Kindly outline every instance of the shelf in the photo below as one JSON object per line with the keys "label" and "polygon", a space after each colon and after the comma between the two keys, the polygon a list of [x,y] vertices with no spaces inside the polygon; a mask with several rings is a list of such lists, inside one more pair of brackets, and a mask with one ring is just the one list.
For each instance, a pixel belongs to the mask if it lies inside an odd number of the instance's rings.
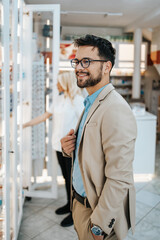
{"label": "shelf", "polygon": [[117,88],[122,87],[132,87],[132,84],[113,84],[114,87],[119,87]]}
{"label": "shelf", "polygon": [[125,74],[116,73],[118,74],[114,74],[112,75],[111,73],[110,77],[112,78],[116,77],[115,78],[125,77],[123,78],[129,78],[133,77],[133,74],[129,74],[129,72],[127,75],[127,72],[125,76]]}

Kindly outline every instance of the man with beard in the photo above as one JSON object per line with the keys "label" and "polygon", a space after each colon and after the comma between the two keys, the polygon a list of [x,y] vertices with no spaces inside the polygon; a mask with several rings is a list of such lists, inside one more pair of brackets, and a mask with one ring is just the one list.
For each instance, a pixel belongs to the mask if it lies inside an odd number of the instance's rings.
{"label": "man with beard", "polygon": [[91,35],[86,36],[75,40],[75,46],[78,48],[75,59],[71,59],[71,64],[75,71],[77,79],[77,85],[81,88],[86,88],[88,95],[84,102],[85,108],[75,132],[72,128],[66,137],[61,138],[61,144],[64,156],[72,157],[73,168],[72,177],[72,196],[73,200],[72,211],[74,226],[80,240],[100,240],[104,239],[115,240],[122,240],[126,237],[129,227],[134,233],[135,219],[135,193],[132,164],[134,157],[134,150],[136,135],[136,124],[135,119],[129,106],[126,102],[115,90],[110,81],[110,73],[115,61],[115,51],[110,42],[105,39]]}

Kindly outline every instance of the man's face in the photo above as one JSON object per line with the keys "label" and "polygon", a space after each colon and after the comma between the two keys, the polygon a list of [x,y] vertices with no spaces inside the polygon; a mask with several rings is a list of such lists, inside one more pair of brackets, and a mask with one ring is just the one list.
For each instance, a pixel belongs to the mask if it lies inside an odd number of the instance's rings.
{"label": "man's face", "polygon": [[[99,62],[90,62],[90,64],[88,68],[83,68],[79,62],[79,65],[76,67],[75,72],[77,80],[77,85],[81,88],[85,88],[97,85],[101,80],[102,78],[102,71],[103,63]],[[84,58],[88,58],[92,60],[100,60],[100,58],[98,54],[98,49],[90,46],[83,46],[79,47],[76,54],[76,58],[79,60],[83,59]]]}

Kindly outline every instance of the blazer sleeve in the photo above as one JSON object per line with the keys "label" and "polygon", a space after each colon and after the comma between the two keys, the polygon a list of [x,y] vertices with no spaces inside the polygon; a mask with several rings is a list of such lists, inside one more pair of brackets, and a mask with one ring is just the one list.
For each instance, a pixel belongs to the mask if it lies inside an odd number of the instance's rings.
{"label": "blazer sleeve", "polygon": [[109,235],[117,219],[118,214],[123,206],[125,197],[126,198],[128,191],[131,186],[133,187],[133,171],[132,164],[134,157],[134,149],[137,129],[136,126],[136,122],[132,112],[130,108],[127,104],[112,104],[107,110],[104,114],[101,124],[101,134],[102,148],[104,155],[105,167],[104,172],[105,176],[105,180],[104,184],[98,203],[91,216],[91,221],[95,224],[99,226]]}

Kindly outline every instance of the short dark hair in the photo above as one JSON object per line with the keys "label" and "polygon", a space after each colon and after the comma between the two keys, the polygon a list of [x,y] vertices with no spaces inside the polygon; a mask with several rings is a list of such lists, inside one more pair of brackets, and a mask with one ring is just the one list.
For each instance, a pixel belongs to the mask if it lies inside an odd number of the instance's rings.
{"label": "short dark hair", "polygon": [[85,46],[93,46],[94,48],[96,47],[98,48],[99,56],[104,59],[111,62],[113,68],[115,61],[115,52],[116,52],[111,43],[111,42],[106,39],[96,36],[87,34],[86,36],[79,38],[74,40],[74,44],[76,47]]}

